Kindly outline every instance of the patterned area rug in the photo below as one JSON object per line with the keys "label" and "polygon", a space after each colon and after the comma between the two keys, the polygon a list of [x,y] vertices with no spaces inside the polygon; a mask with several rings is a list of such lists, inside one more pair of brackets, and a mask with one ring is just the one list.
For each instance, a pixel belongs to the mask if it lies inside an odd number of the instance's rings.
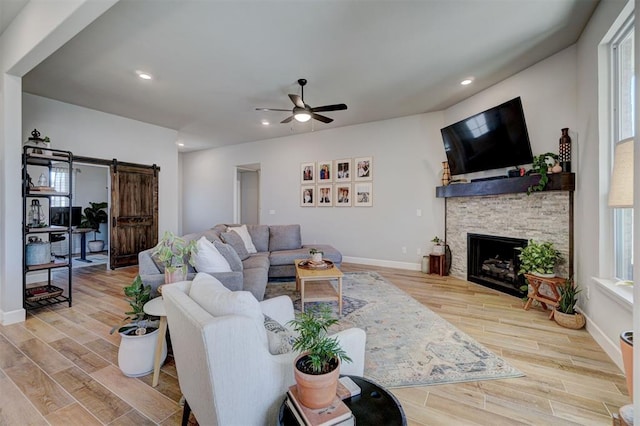
{"label": "patterned area rug", "polygon": [[[333,332],[356,326],[366,331],[367,337],[364,376],[386,387],[417,386],[519,377],[524,375],[470,337],[374,272],[345,273],[343,280],[343,315]],[[292,298],[297,313],[300,309],[299,293],[295,292],[295,282],[269,283],[265,298],[286,295]],[[337,315],[337,302],[332,302],[334,311]],[[316,303],[306,303],[306,310]]]}

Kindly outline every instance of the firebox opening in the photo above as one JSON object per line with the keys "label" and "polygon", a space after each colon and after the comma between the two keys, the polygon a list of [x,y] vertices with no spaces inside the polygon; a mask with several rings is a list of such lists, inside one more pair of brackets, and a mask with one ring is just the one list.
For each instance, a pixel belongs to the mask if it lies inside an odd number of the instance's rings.
{"label": "firebox opening", "polygon": [[467,268],[467,280],[522,298],[527,293],[519,289],[524,285],[524,278],[518,274],[519,267],[518,248],[525,247],[528,243],[527,239],[522,239],[476,234],[467,234],[467,257],[468,261]]}

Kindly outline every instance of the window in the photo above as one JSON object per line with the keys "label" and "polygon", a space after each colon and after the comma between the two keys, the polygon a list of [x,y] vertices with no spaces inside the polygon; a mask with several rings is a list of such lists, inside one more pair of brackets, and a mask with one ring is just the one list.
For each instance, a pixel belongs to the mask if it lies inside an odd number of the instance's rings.
{"label": "window", "polygon": [[[633,21],[631,20],[625,24],[614,38],[611,44],[612,72],[612,104],[613,108],[612,115],[612,131],[611,158],[618,142],[635,135],[634,122],[635,110],[634,97],[635,89],[634,66],[634,28]],[[621,280],[633,280],[633,208],[615,208],[613,214],[614,260],[614,270],[615,278]]]}
{"label": "window", "polygon": [[[69,186],[69,169],[67,166],[57,167],[55,166],[51,168],[50,175],[50,181],[56,192],[68,193],[70,189]],[[68,207],[70,201],[68,197],[51,197],[51,207]]]}

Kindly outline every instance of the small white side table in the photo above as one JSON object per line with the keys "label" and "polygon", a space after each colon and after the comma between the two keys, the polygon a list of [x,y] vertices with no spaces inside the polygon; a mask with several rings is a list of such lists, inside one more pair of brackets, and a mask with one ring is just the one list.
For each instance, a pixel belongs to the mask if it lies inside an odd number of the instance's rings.
{"label": "small white side table", "polygon": [[154,371],[153,375],[152,386],[156,387],[158,383],[162,352],[164,341],[165,339],[167,326],[166,313],[162,297],[157,297],[145,303],[143,309],[146,314],[160,317],[159,330],[154,359]]}

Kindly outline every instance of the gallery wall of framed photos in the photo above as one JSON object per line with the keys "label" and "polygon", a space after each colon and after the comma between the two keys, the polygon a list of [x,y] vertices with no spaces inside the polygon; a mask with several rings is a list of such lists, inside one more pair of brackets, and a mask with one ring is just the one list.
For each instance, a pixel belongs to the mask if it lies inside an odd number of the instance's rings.
{"label": "gallery wall of framed photos", "polygon": [[300,207],[371,207],[373,202],[372,190],[373,172],[372,156],[333,160],[326,160],[302,163],[300,167]]}

